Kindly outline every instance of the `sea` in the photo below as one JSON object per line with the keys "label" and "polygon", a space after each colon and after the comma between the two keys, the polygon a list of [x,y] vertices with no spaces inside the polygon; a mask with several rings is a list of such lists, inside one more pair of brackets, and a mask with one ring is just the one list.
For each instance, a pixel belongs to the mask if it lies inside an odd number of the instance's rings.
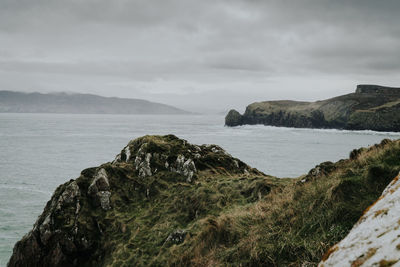
{"label": "sea", "polygon": [[20,239],[30,230],[57,186],[67,181],[78,177],[81,170],[111,161],[130,140],[145,135],[158,135],[173,134],[195,144],[218,144],[232,155],[267,174],[279,177],[297,177],[306,173],[317,164],[326,161],[335,161],[348,157],[351,149],[373,145],[385,138],[400,139],[400,133],[384,132],[308,129],[287,128],[258,125],[233,127],[224,127],[224,116],[220,115],[82,115],[60,114],[20,114],[0,113],[0,266],[6,266],[14,245]]}

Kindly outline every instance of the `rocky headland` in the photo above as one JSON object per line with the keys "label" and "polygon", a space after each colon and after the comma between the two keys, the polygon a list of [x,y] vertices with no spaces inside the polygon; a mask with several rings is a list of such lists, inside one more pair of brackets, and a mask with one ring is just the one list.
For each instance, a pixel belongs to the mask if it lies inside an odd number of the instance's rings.
{"label": "rocky headland", "polygon": [[225,123],[228,126],[235,126],[249,124],[260,124],[276,126],[303,128],[327,128],[357,130],[392,131],[400,131],[400,88],[387,87],[376,85],[358,85],[355,93],[340,96],[325,100],[313,102],[305,102],[285,100],[281,101],[270,101],[251,103],[246,109],[243,115],[235,110],[231,110],[226,116]]}
{"label": "rocky headland", "polygon": [[[364,210],[376,201],[388,185],[384,195],[392,194],[392,198],[383,198],[379,201],[398,199],[398,182],[391,182],[400,170],[400,141],[383,140],[380,144],[351,151],[349,158],[335,162],[325,162],[315,167],[307,174],[295,179],[280,179],[266,175],[230,155],[217,145],[194,145],[172,135],[162,136],[146,136],[131,141],[114,160],[96,167],[83,170],[80,176],[58,187],[31,230],[16,244],[8,266],[317,266],[325,253],[324,265],[340,251],[333,246],[347,235],[363,214]],[[370,210],[376,218],[388,218],[389,223],[396,212],[396,205],[380,205]],[[377,258],[373,261],[391,260],[393,264],[400,260],[399,248],[389,257],[385,257],[376,245]],[[395,247],[400,241],[398,235],[391,234],[392,228],[388,226],[386,234],[392,237]],[[363,253],[369,247],[363,243],[363,249],[356,249],[357,253]]]}

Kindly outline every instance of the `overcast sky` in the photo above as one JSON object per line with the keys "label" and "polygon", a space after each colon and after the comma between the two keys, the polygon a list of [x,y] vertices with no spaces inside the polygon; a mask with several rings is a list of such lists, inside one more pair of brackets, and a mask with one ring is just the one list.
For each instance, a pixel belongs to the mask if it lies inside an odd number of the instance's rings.
{"label": "overcast sky", "polygon": [[232,107],[243,110],[247,104],[256,101],[282,99],[317,100],[354,91],[357,83],[371,83],[400,87],[400,1],[354,0],[192,0],[145,0],[141,1],[115,0],[0,0],[0,90],[52,92],[76,92],[144,99],[161,102],[196,111],[207,110],[223,111]]}

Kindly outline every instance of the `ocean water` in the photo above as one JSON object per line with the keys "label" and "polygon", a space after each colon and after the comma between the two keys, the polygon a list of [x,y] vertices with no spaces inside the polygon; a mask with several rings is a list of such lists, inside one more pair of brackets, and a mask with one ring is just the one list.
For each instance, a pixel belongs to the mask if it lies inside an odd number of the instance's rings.
{"label": "ocean water", "polygon": [[383,133],[368,131],[347,131],[283,128],[258,125],[254,126],[224,127],[224,117],[211,115],[92,115],[42,114],[0,114],[0,266],[5,266],[11,254],[14,243],[30,230],[57,186],[71,179],[78,177],[82,169],[113,160],[115,156],[131,139],[148,134],[174,134],[195,144],[218,144],[234,156],[268,174],[280,177],[296,177],[305,173],[319,163],[327,160],[334,161],[347,157],[352,149],[379,143],[383,138],[400,139],[400,133]]}

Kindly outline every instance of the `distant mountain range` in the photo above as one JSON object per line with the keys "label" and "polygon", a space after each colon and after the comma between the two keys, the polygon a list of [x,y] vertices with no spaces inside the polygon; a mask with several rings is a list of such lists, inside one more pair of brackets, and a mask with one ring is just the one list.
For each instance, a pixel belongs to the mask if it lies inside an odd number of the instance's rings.
{"label": "distant mountain range", "polygon": [[87,114],[189,114],[190,112],[171,106],[140,99],[132,99],[112,97],[105,97],[89,94],[78,94],[56,93],[45,94],[39,93],[26,93],[10,91],[0,91],[0,113],[64,113]]}

